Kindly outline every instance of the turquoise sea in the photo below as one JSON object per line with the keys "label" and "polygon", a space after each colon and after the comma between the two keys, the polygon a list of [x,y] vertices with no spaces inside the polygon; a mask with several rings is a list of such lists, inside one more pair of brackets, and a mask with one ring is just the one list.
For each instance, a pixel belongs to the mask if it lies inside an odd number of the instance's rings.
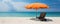
{"label": "turquoise sea", "polygon": [[[36,12],[0,12],[0,17],[36,17]],[[47,12],[46,17],[60,17],[60,12]],[[41,12],[38,12],[37,15],[37,16],[41,16],[40,15]]]}

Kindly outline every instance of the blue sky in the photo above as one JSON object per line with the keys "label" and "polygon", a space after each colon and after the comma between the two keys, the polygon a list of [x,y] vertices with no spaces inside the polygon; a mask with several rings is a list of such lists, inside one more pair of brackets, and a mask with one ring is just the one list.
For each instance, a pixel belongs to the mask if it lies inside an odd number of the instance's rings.
{"label": "blue sky", "polygon": [[37,10],[39,12],[60,12],[60,2],[59,4],[60,0],[0,0],[0,12],[36,12],[36,10],[33,9],[29,9],[29,10],[25,8],[25,5],[32,3],[38,2],[46,4],[49,6],[49,9],[41,9]]}

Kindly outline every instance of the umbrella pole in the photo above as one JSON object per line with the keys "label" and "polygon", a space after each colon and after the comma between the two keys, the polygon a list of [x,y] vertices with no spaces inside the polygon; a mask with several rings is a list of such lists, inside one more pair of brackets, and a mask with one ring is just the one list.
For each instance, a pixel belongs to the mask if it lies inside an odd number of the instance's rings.
{"label": "umbrella pole", "polygon": [[37,9],[36,11],[36,19],[37,17]]}

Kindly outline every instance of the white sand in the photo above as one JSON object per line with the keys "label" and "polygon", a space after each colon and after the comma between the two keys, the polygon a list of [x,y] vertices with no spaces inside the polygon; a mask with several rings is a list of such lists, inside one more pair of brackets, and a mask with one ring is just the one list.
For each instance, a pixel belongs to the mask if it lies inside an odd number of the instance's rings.
{"label": "white sand", "polygon": [[44,22],[41,21],[31,20],[30,21],[31,17],[0,17],[0,24],[60,24],[60,17],[46,17],[46,18],[54,20],[52,21],[46,22],[42,21]]}

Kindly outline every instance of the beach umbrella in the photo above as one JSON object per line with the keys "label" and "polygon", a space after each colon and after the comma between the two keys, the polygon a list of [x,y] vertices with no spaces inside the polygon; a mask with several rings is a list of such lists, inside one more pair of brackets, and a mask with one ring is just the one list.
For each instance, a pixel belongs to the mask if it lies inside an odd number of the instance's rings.
{"label": "beach umbrella", "polygon": [[36,11],[36,18],[37,16],[37,10],[40,9],[47,9],[48,7],[48,5],[41,3],[32,3],[25,6],[26,9],[35,9]]}

